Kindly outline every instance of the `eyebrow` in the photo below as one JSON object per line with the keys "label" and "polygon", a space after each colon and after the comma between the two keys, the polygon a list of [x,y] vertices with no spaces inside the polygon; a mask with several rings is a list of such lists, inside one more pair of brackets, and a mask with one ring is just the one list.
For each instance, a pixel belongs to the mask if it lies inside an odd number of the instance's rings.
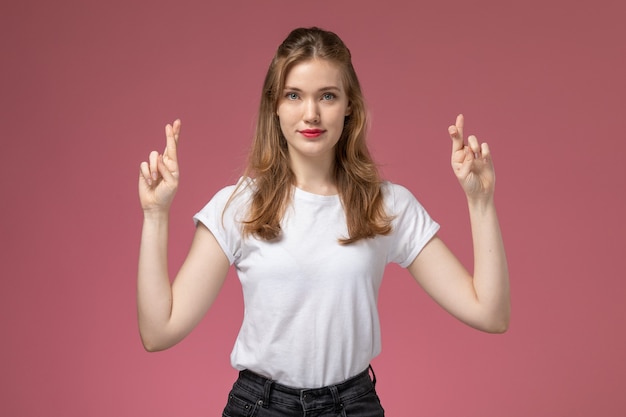
{"label": "eyebrow", "polygon": [[[326,86],[328,87],[323,87],[317,90],[319,92],[332,90],[340,92],[342,90],[338,87],[334,86]],[[304,91],[296,87],[291,87],[286,85],[284,88],[284,90],[288,90],[297,92],[301,92]]]}

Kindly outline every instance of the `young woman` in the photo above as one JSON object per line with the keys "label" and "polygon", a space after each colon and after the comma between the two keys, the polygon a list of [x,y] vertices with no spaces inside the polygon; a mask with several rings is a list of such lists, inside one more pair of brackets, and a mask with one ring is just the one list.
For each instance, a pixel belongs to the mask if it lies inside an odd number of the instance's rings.
{"label": "young woman", "polygon": [[240,371],[224,411],[224,416],[383,416],[370,361],[381,351],[377,296],[386,264],[394,262],[406,268],[428,294],[446,310],[470,326],[488,332],[505,332],[509,321],[509,290],[507,264],[494,202],[495,175],[488,146],[470,135],[464,142],[462,114],[448,130],[452,140],[452,167],[467,197],[475,257],[474,274],[470,274],[437,236],[438,226],[406,188],[381,179],[366,146],[366,109],[349,50],[336,34],[316,28],[300,28],[292,31],[278,49],[264,81],[257,125],[247,170],[238,183],[221,189],[194,218],[197,227],[190,251],[172,285],[167,272],[168,212],[179,182],[177,151],[181,121],[166,126],[167,147],[162,155],[154,150],[140,168],[139,195],[144,214],[138,273],[138,318],[142,342],[148,351],[167,349],[181,340],[196,326],[216,298],[231,265],[236,267],[243,289],[245,308],[243,323],[231,355],[232,365]]}

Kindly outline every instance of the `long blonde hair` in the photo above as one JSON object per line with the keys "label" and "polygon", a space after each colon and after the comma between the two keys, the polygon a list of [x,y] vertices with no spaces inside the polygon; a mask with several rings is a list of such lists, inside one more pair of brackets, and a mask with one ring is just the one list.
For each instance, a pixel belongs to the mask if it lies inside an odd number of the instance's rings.
{"label": "long blonde hair", "polygon": [[384,210],[380,175],[366,145],[367,114],[360,84],[352,64],[350,51],[336,34],[316,27],[294,29],[278,48],[265,77],[256,128],[244,176],[254,178],[254,191],[247,219],[243,224],[244,236],[252,235],[265,240],[275,240],[281,233],[280,222],[291,200],[295,177],[290,167],[287,144],[282,134],[276,112],[279,98],[283,90],[288,72],[298,63],[315,58],[328,60],[339,65],[343,74],[343,81],[351,113],[346,117],[342,134],[335,148],[334,178],[347,218],[348,237],[339,239],[340,243],[347,244],[366,238],[389,234],[391,230],[391,219]]}

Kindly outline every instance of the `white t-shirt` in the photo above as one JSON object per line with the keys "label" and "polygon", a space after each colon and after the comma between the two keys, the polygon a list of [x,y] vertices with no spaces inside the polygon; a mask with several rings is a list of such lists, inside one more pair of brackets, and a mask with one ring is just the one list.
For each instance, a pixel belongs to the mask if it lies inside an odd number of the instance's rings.
{"label": "white t-shirt", "polygon": [[194,222],[201,222],[212,232],[231,263],[235,266],[242,285],[245,309],[243,322],[231,355],[232,366],[237,370],[247,369],[292,387],[314,388],[338,383],[363,371],[381,350],[381,342],[377,298],[386,264],[393,262],[407,268],[439,228],[412,194],[404,187],[386,182],[382,187],[387,215],[395,216],[391,235],[360,240],[350,245],[339,245],[338,239],[348,236],[345,215],[339,196],[325,196],[313,194],[295,188],[291,206],[287,210],[281,223],[282,234],[278,240],[269,242],[253,237],[242,238],[240,220],[245,219],[252,191],[251,187],[243,187],[221,216],[226,203],[234,189],[234,185],[221,189],[202,210],[194,216]]}

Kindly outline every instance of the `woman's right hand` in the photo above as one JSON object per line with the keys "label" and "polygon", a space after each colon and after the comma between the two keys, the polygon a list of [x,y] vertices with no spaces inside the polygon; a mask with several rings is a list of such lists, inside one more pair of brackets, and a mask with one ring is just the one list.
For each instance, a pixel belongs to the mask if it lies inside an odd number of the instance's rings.
{"label": "woman's right hand", "polygon": [[168,212],[178,187],[179,177],[179,167],[177,155],[177,149],[181,125],[181,121],[177,118],[172,125],[167,124],[165,128],[166,138],[166,147],[162,155],[156,151],[152,151],[149,156],[149,161],[142,162],[140,166],[139,185],[139,196],[141,205],[144,213],[153,212]]}

